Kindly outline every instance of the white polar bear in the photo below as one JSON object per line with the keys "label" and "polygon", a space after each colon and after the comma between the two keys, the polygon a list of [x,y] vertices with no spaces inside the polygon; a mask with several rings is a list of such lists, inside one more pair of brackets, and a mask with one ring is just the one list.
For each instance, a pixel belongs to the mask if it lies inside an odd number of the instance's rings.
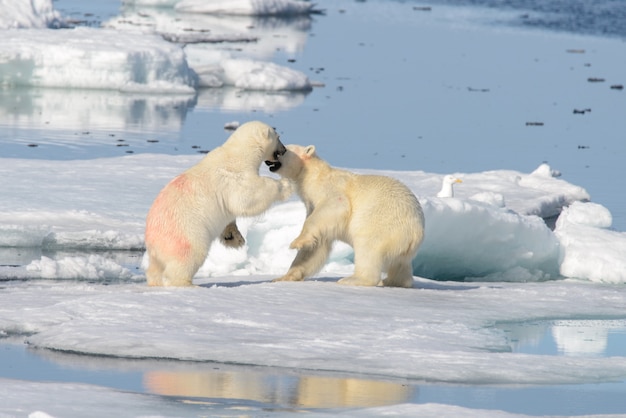
{"label": "white polar bear", "polygon": [[[424,218],[422,209],[416,197],[404,184],[390,177],[374,175],[361,175],[334,168],[318,157],[313,146],[287,145],[287,151],[281,158],[281,165],[276,171],[283,177],[294,181],[297,193],[305,203],[307,214],[301,233],[291,244],[290,248],[299,250],[287,274],[274,281],[300,281],[318,271],[327,259],[335,239],[351,244],[355,254],[355,270],[353,275],[339,280],[340,284],[371,286],[380,285],[402,287],[413,287],[412,262],[424,237]],[[386,278],[381,280],[382,272],[387,272]]]}
{"label": "white polar bear", "polygon": [[191,286],[193,277],[205,260],[213,240],[219,236],[223,244],[233,247],[241,246],[245,242],[235,223],[236,216],[254,216],[266,211],[276,200],[285,200],[292,194],[291,184],[286,179],[277,180],[259,175],[260,164],[265,160],[273,172],[280,166],[279,157],[287,151],[274,129],[262,122],[254,121],[241,125],[227,140],[224,144],[208,153],[200,162],[169,182],[157,196],[148,213],[146,221],[145,240],[149,263],[146,273],[148,284],[152,286]]}

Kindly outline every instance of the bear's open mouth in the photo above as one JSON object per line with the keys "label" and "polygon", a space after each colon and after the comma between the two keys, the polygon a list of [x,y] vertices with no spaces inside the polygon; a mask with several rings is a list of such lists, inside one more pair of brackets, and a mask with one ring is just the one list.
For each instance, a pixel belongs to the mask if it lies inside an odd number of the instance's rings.
{"label": "bear's open mouth", "polygon": [[284,155],[287,151],[285,147],[281,145],[281,148],[280,148],[273,153],[274,160],[272,161],[266,160],[265,163],[269,168],[270,171],[273,172],[277,171],[282,165],[282,163],[278,160],[280,156]]}

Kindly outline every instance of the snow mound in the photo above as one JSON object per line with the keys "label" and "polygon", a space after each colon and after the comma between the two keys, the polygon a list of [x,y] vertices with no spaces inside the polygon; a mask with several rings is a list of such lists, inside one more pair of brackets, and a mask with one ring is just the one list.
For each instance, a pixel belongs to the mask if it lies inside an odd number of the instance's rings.
{"label": "snow mound", "polygon": [[87,257],[65,257],[59,260],[54,260],[48,257],[42,256],[40,260],[35,260],[25,268],[29,271],[39,273],[41,279],[72,279],[105,280],[109,279],[120,280],[126,280],[134,278],[129,270],[110,260],[100,255],[90,255]]}
{"label": "snow mound", "polygon": [[562,276],[601,282],[616,283],[626,283],[626,233],[614,231],[609,229],[612,219],[609,211],[601,205],[589,202],[574,202],[569,207],[564,208],[556,223],[555,235],[560,240],[561,252],[560,272]]}
{"label": "snow mound", "polygon": [[[426,220],[425,239],[413,263],[415,275],[440,279],[463,279],[471,277],[481,277],[496,273],[503,274],[513,268],[516,272],[516,282],[520,277],[542,279],[558,276],[558,264],[559,242],[540,217],[521,215],[510,210],[475,201],[452,198],[429,198],[421,200]],[[521,275],[520,271],[526,271],[530,274]]]}

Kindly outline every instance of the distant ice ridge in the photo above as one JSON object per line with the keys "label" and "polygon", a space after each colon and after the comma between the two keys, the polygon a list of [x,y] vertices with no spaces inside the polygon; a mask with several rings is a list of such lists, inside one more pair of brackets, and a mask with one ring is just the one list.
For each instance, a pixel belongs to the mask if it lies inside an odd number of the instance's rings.
{"label": "distant ice ridge", "polygon": [[35,28],[56,27],[61,25],[61,14],[53,9],[52,0],[0,0],[0,29],[19,28]]}

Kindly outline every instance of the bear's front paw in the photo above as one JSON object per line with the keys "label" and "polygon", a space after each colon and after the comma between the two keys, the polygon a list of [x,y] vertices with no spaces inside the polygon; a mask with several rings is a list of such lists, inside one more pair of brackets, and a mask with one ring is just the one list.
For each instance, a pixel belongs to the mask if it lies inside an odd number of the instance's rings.
{"label": "bear's front paw", "polygon": [[223,245],[227,247],[235,248],[239,248],[245,244],[245,239],[241,234],[235,222],[228,224],[220,236],[220,240]]}
{"label": "bear's front paw", "polygon": [[275,279],[271,281],[273,282],[288,281],[301,281],[304,279],[304,275],[298,270],[290,270],[288,273],[281,277]]}

